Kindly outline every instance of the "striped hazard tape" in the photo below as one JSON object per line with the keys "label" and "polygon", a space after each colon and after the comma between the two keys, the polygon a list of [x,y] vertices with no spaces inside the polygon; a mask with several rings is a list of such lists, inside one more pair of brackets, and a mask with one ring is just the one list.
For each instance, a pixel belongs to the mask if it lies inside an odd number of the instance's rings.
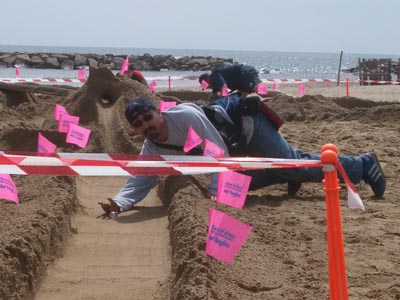
{"label": "striped hazard tape", "polygon": [[[0,78],[0,82],[9,83],[82,83],[86,82],[86,79],[66,78]],[[299,83],[329,83],[333,82],[337,83],[337,79],[289,79],[279,78],[277,79],[260,79],[265,83],[278,83],[282,84]],[[359,82],[390,85],[391,84],[395,85],[400,84],[400,82],[396,81],[367,80],[349,80],[348,83],[361,83]],[[152,80],[158,81],[181,80],[197,81],[198,79],[192,76],[188,77],[178,77],[164,78],[153,78]],[[340,80],[339,83],[346,83],[346,80]],[[150,80],[152,78],[147,78]]]}
{"label": "striped hazard tape", "polygon": [[86,82],[86,79],[65,78],[0,78],[0,82],[11,83],[82,83]]}
{"label": "striped hazard tape", "polygon": [[271,168],[290,168],[313,167],[322,167],[321,161],[317,160],[279,159],[241,157],[217,158],[205,156],[163,155],[138,155],[116,154],[92,153],[54,153],[50,154],[34,153],[0,152],[0,174],[31,175],[72,176],[118,176],[141,175],[188,175],[229,171],[249,170]]}

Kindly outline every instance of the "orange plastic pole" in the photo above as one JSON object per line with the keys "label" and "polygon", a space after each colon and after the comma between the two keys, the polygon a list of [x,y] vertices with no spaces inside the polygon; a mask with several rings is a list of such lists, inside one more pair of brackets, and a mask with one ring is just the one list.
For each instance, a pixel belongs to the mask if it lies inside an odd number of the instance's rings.
{"label": "orange plastic pole", "polygon": [[321,152],[321,162],[325,165],[323,166],[324,178],[323,182],[325,187],[324,189],[326,197],[326,209],[327,229],[328,251],[329,284],[330,292],[330,300],[347,300],[348,296],[346,275],[344,253],[344,247],[342,230],[339,193],[340,188],[338,182],[339,182],[335,165],[338,159],[336,145],[328,144],[322,147]]}
{"label": "orange plastic pole", "polygon": [[349,96],[349,79],[347,76],[346,81],[346,96]]}

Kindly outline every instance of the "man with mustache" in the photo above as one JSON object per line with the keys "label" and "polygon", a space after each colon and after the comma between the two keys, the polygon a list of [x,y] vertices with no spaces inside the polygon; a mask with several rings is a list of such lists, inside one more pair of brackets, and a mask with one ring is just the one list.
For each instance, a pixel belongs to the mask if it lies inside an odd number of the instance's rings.
{"label": "man with mustache", "polygon": [[[145,137],[141,152],[145,155],[181,155],[190,125],[202,139],[207,139],[220,147],[224,152],[224,156],[229,156],[228,146],[220,134],[207,117],[204,109],[192,103],[185,103],[172,107],[161,113],[150,99],[142,97],[128,103],[125,111],[125,115],[134,132]],[[276,124],[266,117],[262,111],[257,108],[258,103],[254,97],[241,98],[238,93],[222,98],[210,104],[213,109],[220,110],[218,106],[227,103],[226,110],[227,118],[247,120],[243,122],[242,131],[245,138],[242,153],[252,156],[256,155],[262,157],[275,158],[320,160],[320,154],[306,153],[292,148],[279,132]],[[250,189],[256,189],[270,185],[288,183],[288,194],[295,194],[300,188],[302,182],[321,182],[323,178],[323,172],[321,168],[308,168],[280,169],[267,169],[242,172],[252,177]],[[385,191],[385,177],[375,153],[369,153],[358,156],[340,156],[339,159],[349,178],[354,184],[363,180],[370,185],[375,195],[381,197]],[[135,204],[142,200],[155,185],[157,181],[157,176],[131,176],[125,185],[114,198],[108,198],[108,202],[98,202],[104,211],[111,216],[115,216],[119,213],[128,210]],[[217,191],[218,173],[213,173],[208,188],[208,194],[214,199]],[[234,108],[235,117],[230,112],[229,108]]]}
{"label": "man with mustache", "polygon": [[[203,139],[206,139],[218,145],[228,156],[228,150],[221,137],[199,106],[191,103],[187,103],[171,107],[167,111],[160,113],[156,106],[150,99],[143,97],[130,102],[127,106],[125,111],[125,115],[134,132],[145,137],[145,140],[142,147],[141,154],[148,155],[179,155],[183,155],[183,150],[169,149],[167,145],[179,145],[183,149],[187,136],[190,125]],[[131,176],[128,180],[126,184],[113,199],[108,198],[108,202],[99,202],[106,213],[114,212],[114,214],[123,211],[129,210],[131,206],[142,200],[155,185],[157,181],[157,176]],[[209,195],[215,195],[217,187],[218,174],[211,174],[211,182],[208,188]]]}

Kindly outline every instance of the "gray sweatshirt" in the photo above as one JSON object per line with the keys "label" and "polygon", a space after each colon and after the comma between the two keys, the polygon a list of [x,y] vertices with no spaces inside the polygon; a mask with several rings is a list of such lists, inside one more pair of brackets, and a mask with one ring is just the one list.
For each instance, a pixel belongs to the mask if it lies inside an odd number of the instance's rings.
{"label": "gray sweatshirt", "polygon": [[[227,147],[218,132],[205,115],[202,109],[196,105],[191,103],[187,103],[171,107],[166,111],[162,113],[164,119],[168,127],[168,139],[163,143],[171,145],[184,146],[190,125],[203,140],[207,139],[217,145],[224,150],[225,156],[229,155]],[[121,211],[129,210],[132,206],[142,200],[157,183],[157,176],[130,176],[124,186],[113,199],[118,205]],[[182,151],[164,148],[156,145],[151,140],[145,139],[141,150],[141,154],[148,155],[183,155]],[[211,181],[208,188],[208,192],[213,195],[216,195],[218,180],[218,172],[211,175]],[[204,142],[200,146],[204,151]]]}

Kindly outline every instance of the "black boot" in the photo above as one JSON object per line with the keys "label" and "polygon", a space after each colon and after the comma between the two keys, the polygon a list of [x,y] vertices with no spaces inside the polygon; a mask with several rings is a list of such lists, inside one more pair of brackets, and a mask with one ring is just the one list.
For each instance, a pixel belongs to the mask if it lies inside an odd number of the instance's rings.
{"label": "black boot", "polygon": [[292,196],[296,195],[296,193],[300,190],[301,186],[301,183],[297,182],[288,182],[288,195]]}

